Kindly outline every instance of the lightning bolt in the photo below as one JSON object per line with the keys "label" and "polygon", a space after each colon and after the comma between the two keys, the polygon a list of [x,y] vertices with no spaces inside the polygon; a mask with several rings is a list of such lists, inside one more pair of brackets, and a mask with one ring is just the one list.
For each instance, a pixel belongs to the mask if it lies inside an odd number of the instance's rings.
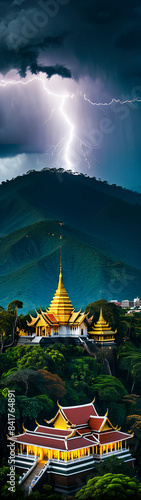
{"label": "lightning bolt", "polygon": [[51,111],[51,112],[48,118],[46,119],[45,124],[49,121],[50,121],[50,120],[52,117],[54,113],[55,109],[53,108]]}
{"label": "lightning bolt", "polygon": [[[54,157],[57,150],[62,145],[60,152],[59,150],[57,165],[62,154],[67,168],[73,170],[73,165],[70,159],[70,151],[73,140],[75,140],[79,143],[82,153],[84,160],[90,169],[90,164],[87,153],[89,148],[98,148],[89,141],[83,141],[75,132],[75,127],[65,110],[65,106],[68,99],[73,99],[75,94],[67,94],[61,95],[57,93],[51,91],[47,88],[46,84],[46,80],[42,73],[38,76],[34,76],[30,78],[26,81],[20,80],[0,80],[0,87],[6,87],[10,85],[20,85],[25,86],[31,84],[35,80],[41,82],[43,86],[43,90],[50,96],[58,97],[59,101],[59,105],[58,110],[60,113],[69,130],[69,133],[65,134],[59,142],[55,145],[48,145],[50,152],[48,153],[50,157]],[[121,99],[113,98],[108,102],[94,102],[88,97],[84,93],[82,96],[81,92],[79,95],[87,102],[92,106],[94,106],[98,108],[103,107],[110,107],[114,103],[119,103],[122,105],[126,104],[130,104],[134,105],[135,102],[140,103],[141,99],[137,97],[130,99],[126,99],[122,101]],[[45,122],[45,126],[51,119],[55,112],[55,108],[53,108],[49,116]],[[66,135],[68,136],[66,139]]]}
{"label": "lightning bolt", "polygon": [[83,97],[85,101],[86,101],[93,106],[99,107],[104,106],[108,107],[112,105],[114,103],[120,103],[121,105],[128,104],[134,104],[136,102],[141,102],[141,98],[140,100],[138,97],[135,97],[131,99],[127,99],[123,100],[123,101],[118,98],[119,99],[115,98],[112,98],[111,101],[107,102],[98,102],[98,103],[91,101],[84,93]]}
{"label": "lightning bolt", "polygon": [[[70,133],[68,141],[66,146],[65,155],[66,164],[71,168],[72,168],[72,164],[69,158],[69,152],[70,146],[72,142],[74,135],[74,126],[71,122],[67,115],[66,114],[64,110],[64,105],[66,101],[66,98],[70,96],[67,96],[69,95],[65,96],[64,95],[62,103],[59,109],[60,109],[62,115],[66,121],[70,128]],[[73,98],[74,96],[74,94],[73,94],[69,97]]]}
{"label": "lightning bolt", "polygon": [[[69,158],[69,154],[70,146],[74,136],[74,126],[68,116],[64,109],[64,105],[65,105],[67,99],[69,98],[73,99],[74,95],[75,94],[67,94],[61,95],[54,92],[51,92],[46,86],[46,82],[44,78],[40,75],[41,76],[35,76],[31,78],[30,78],[26,81],[21,80],[15,81],[17,80],[0,80],[0,87],[6,87],[10,85],[21,85],[25,86],[28,85],[34,81],[34,80],[42,82],[43,86],[43,90],[47,92],[47,94],[58,98],[61,100],[61,104],[58,109],[63,117],[69,128],[69,135],[65,148],[62,148],[61,152],[64,151],[64,159],[66,164],[68,168],[72,168],[72,164]],[[52,150],[51,156],[53,156],[55,152],[62,142],[65,140],[66,136],[64,136],[58,144],[54,146],[49,144],[49,148],[52,148],[53,152]],[[53,108],[50,114],[50,115],[45,122],[45,124],[51,119],[53,115],[55,110]]]}

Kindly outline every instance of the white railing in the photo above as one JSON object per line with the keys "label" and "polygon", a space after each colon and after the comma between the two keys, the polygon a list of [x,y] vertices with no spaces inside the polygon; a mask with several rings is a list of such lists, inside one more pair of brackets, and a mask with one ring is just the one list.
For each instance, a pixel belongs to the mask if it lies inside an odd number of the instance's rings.
{"label": "white railing", "polygon": [[[34,463],[33,464],[28,470],[26,473],[25,472],[21,478],[20,476],[19,483],[20,484],[22,484],[25,480],[30,474],[34,469],[37,464],[37,463],[39,460],[40,459],[35,459]],[[28,457],[27,454],[26,456]]]}
{"label": "white railing", "polygon": [[47,468],[48,468],[50,460],[49,458],[47,462],[48,463],[45,463],[43,467],[40,471],[38,475],[35,475],[33,479],[29,488],[28,494],[30,494],[32,491],[32,489],[42,476]]}

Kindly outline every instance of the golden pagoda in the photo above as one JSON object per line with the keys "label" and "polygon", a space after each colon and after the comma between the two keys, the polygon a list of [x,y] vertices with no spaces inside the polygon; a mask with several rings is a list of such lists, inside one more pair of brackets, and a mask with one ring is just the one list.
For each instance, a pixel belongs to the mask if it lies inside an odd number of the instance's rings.
{"label": "golden pagoda", "polygon": [[63,283],[62,272],[62,247],[60,247],[60,272],[59,277],[58,286],[50,305],[49,308],[44,311],[36,312],[37,316],[36,317],[30,316],[31,322],[27,321],[27,325],[32,328],[32,332],[36,334],[36,340],[34,337],[33,344],[37,343],[39,337],[53,337],[57,335],[61,338],[64,337],[71,337],[72,340],[78,338],[87,337],[87,329],[91,323],[91,319],[88,319],[87,314],[81,312],[81,310],[77,311],[73,307]]}
{"label": "golden pagoda", "polygon": [[64,286],[62,276],[62,253],[60,248],[60,272],[58,286],[50,305],[48,312],[49,314],[53,314],[57,319],[60,325],[62,325],[67,324],[74,310],[73,306],[72,305],[67,292]]}
{"label": "golden pagoda", "polygon": [[115,340],[115,333],[117,332],[112,331],[111,326],[110,328],[109,323],[104,320],[102,310],[102,306],[100,310],[100,315],[98,320],[96,324],[92,327],[92,331],[89,331],[89,335],[91,335],[98,344],[101,345],[113,344]]}

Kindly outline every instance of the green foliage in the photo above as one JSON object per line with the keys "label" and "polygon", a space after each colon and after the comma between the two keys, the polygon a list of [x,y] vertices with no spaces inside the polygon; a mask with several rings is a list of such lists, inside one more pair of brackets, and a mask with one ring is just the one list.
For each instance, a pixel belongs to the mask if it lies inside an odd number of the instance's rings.
{"label": "green foliage", "polygon": [[131,394],[136,387],[136,392],[140,392],[141,368],[141,348],[139,348],[135,347],[132,343],[127,343],[120,347],[118,352],[119,368],[123,370],[126,374],[126,378],[128,383],[129,388],[131,388]]}
{"label": "green foliage", "polygon": [[1,311],[0,312],[0,339],[1,353],[3,350],[4,344],[8,344],[7,343],[12,337],[12,328],[13,318],[11,314],[3,310]]}
{"label": "green foliage", "polygon": [[49,397],[45,394],[43,394],[38,396],[35,398],[39,400],[39,403],[41,400],[42,406],[46,411],[53,410],[54,406],[54,404],[52,400],[48,398]]}
{"label": "green foliage", "polygon": [[43,491],[39,492],[38,490],[32,492],[29,496],[29,500],[66,500],[66,496],[65,498],[64,495],[61,495],[55,494],[53,490],[51,485],[47,484],[44,484],[43,487]]}
{"label": "green foliage", "polygon": [[[28,330],[27,320],[28,321],[30,322],[30,318],[31,319],[29,314],[23,315],[25,314],[21,314],[18,316],[17,325],[19,329],[21,329]],[[30,328],[29,329],[29,331],[31,331]]]}
{"label": "green foliage", "polygon": [[123,459],[120,459],[115,456],[111,456],[111,457],[106,458],[106,460],[101,460],[101,462],[96,464],[95,462],[95,472],[99,477],[99,475],[102,476],[107,473],[110,473],[112,470],[112,474],[116,474],[121,473],[121,472],[127,476],[128,474],[130,477],[134,477],[135,475],[135,469],[134,469],[127,465],[129,464],[124,463]]}
{"label": "green foliage", "polygon": [[30,420],[36,419],[43,408],[43,407],[39,400],[35,397],[31,398],[24,396],[17,396],[16,401],[16,418],[19,419],[22,417],[22,421],[25,422],[29,419]]}
{"label": "green foliage", "polygon": [[22,302],[18,300],[13,300],[15,301],[10,302],[7,307],[7,311],[9,312],[13,312],[13,313],[17,314],[17,309],[19,309],[23,308],[23,302]]}
{"label": "green foliage", "polygon": [[22,394],[24,390],[25,396],[29,395],[30,396],[34,392],[37,394],[40,390],[44,388],[44,380],[42,376],[38,371],[30,369],[24,369],[16,370],[16,371],[12,369],[10,374],[9,375],[9,371],[2,380],[3,384],[7,386],[7,383],[10,388],[16,389],[18,384],[18,386]]}
{"label": "green foliage", "polygon": [[1,465],[0,472],[0,491],[1,497],[2,499],[11,500],[22,500],[25,498],[23,489],[22,488],[19,484],[18,481],[19,477],[16,473],[15,480],[15,492],[12,492],[8,491],[9,486],[10,486],[7,481],[8,479],[7,474],[9,474],[9,470],[10,470],[5,461],[3,461]]}
{"label": "green foliage", "polygon": [[122,500],[125,500],[129,498],[133,500],[135,495],[137,500],[141,499],[141,484],[137,480],[123,474],[116,474],[108,473],[103,476],[98,476],[93,478],[88,481],[87,485],[82,488],[76,495],[76,500],[89,500],[93,499],[98,500],[110,500],[114,498]]}
{"label": "green foliage", "polygon": [[96,398],[96,405],[100,414],[104,414],[108,406],[109,409],[109,417],[114,425],[121,425],[121,415],[123,412],[122,419],[123,423],[126,416],[126,409],[124,403],[122,405],[122,397],[127,394],[127,391],[121,382],[115,377],[108,375],[101,375],[96,377],[93,383],[92,387],[93,393]]}

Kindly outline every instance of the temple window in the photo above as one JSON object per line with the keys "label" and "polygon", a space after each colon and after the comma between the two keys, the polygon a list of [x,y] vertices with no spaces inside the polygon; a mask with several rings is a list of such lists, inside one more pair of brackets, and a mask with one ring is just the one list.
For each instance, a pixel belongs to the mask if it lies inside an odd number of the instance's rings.
{"label": "temple window", "polygon": [[83,327],[81,330],[81,335],[83,335]]}

